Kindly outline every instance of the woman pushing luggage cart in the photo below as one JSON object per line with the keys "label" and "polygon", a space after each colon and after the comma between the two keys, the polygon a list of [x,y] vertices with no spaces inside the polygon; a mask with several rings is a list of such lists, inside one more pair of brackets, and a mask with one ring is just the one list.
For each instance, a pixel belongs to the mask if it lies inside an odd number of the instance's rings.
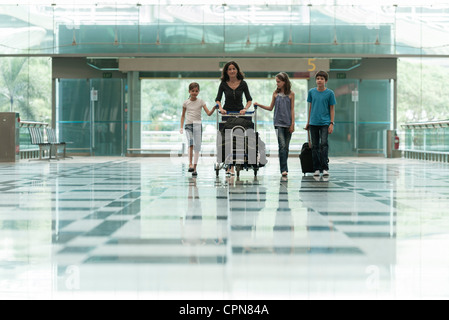
{"label": "woman pushing luggage cart", "polygon": [[[217,177],[219,176],[219,170],[224,169],[231,175],[230,167],[234,167],[238,178],[241,170],[254,170],[254,176],[257,176],[259,168],[263,167],[266,163],[265,154],[265,148],[263,143],[260,139],[257,130],[257,106],[254,112],[248,112],[244,115],[238,112],[227,112],[226,116],[217,112],[217,161],[214,165]],[[222,118],[220,122],[220,115]],[[252,120],[254,116],[254,123]],[[216,108],[219,108],[217,104]]]}

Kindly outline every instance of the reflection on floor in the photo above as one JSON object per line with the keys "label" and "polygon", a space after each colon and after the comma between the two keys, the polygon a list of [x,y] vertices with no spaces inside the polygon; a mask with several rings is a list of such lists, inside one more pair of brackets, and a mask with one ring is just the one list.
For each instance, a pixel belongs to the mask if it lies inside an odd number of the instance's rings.
{"label": "reflection on floor", "polygon": [[134,158],[77,158],[56,162],[21,162],[17,164],[0,164],[0,298],[107,298],[220,299],[375,298],[449,298],[449,214],[449,165],[440,163],[372,158],[331,158],[331,176],[325,179],[302,175],[297,157],[289,159],[291,170],[288,179],[280,178],[278,161],[272,158],[256,179],[252,171],[242,172],[241,177],[215,177],[212,158],[202,158],[198,177],[193,179],[183,158],[148,159]]}

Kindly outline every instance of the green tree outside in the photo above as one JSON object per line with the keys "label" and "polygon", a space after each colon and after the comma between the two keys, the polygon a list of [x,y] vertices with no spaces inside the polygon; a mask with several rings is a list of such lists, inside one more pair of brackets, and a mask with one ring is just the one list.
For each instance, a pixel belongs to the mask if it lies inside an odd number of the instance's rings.
{"label": "green tree outside", "polygon": [[414,60],[401,59],[398,64],[398,125],[407,123],[437,120],[445,120],[449,119],[449,95],[445,93],[444,81],[449,70],[449,67],[439,66],[431,59],[422,61]]}
{"label": "green tree outside", "polygon": [[51,122],[51,59],[49,58],[27,58],[23,57],[17,58],[8,57],[6,58],[0,58],[0,112],[20,112],[21,119],[37,121]]}

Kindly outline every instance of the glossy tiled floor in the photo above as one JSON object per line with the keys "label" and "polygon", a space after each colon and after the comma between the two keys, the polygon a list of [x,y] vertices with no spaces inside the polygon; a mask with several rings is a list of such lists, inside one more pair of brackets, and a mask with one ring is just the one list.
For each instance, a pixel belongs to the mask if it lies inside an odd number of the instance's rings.
{"label": "glossy tiled floor", "polygon": [[76,158],[57,162],[21,162],[17,164],[0,164],[0,299],[106,298],[193,299],[223,299],[406,298],[449,298],[449,165],[441,163],[371,158],[345,158],[331,159],[331,175],[328,181],[302,176],[297,158],[290,158],[291,173],[288,180],[281,180],[276,159],[272,159],[255,180],[252,172],[243,172],[240,179],[215,178],[212,158],[202,158],[198,178],[193,180],[186,170],[185,158]]}

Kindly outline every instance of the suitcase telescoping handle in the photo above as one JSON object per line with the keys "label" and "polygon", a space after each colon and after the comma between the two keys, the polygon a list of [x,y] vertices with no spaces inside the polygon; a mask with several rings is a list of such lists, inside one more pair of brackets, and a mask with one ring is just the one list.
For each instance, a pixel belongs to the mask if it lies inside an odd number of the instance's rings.
{"label": "suitcase telescoping handle", "polygon": [[310,128],[307,129],[308,134],[308,138],[309,148],[312,149],[312,143],[310,131]]}

